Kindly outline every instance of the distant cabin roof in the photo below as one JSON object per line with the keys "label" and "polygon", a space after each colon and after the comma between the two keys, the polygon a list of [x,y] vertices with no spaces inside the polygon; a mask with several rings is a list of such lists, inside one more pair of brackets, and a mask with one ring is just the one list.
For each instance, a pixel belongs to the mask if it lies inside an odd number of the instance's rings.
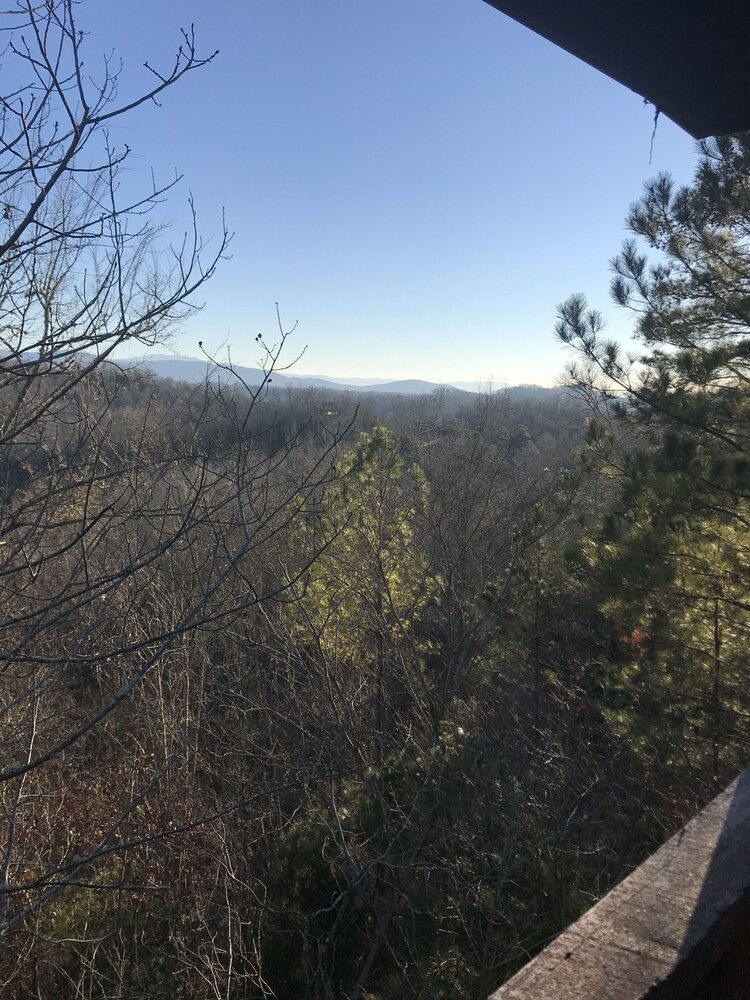
{"label": "distant cabin roof", "polygon": [[484,0],[490,4],[641,95],[696,138],[750,130],[750,0]]}

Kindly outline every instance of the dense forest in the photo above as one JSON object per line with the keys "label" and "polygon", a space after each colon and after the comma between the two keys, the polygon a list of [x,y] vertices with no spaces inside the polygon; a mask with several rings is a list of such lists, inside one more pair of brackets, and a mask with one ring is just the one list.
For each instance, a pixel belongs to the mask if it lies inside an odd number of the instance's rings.
{"label": "dense forest", "polygon": [[[678,190],[665,175],[649,183],[627,217],[631,238],[614,261],[613,297],[634,316],[635,356],[603,337],[601,317],[577,294],[560,307],[558,334],[572,350],[565,391],[364,398],[261,387],[179,384],[112,362],[113,351],[130,341],[157,343],[182,319],[225,251],[226,237],[209,255],[196,234],[159,258],[159,228],[147,220],[164,189],[123,202],[117,176],[126,153],[111,148],[106,126],[205,64],[187,33],[174,63],[139,96],[120,96],[109,67],[98,83],[83,73],[73,2],[20,3],[18,41],[9,50],[27,81],[2,101],[0,257],[0,733],[0,984],[3,998],[149,999],[153,998],[483,998],[620,879],[747,763],[750,480],[750,137],[738,136],[702,144],[693,184]],[[258,341],[270,380],[287,338],[280,324],[276,337]]]}

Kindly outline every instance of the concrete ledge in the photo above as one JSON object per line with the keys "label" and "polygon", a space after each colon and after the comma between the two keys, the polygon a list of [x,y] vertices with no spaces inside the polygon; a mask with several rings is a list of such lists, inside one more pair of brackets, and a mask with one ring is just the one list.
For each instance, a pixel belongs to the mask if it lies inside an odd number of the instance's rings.
{"label": "concrete ledge", "polygon": [[750,996],[750,771],[746,771],[700,814],[493,995],[492,1000],[639,1000],[695,1000],[709,998],[736,1000]]}

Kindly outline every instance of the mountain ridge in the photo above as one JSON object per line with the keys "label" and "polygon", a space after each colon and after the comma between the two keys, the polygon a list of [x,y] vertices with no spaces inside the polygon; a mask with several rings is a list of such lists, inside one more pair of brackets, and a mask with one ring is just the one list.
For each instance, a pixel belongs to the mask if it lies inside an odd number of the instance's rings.
{"label": "mountain ridge", "polygon": [[[314,388],[340,392],[418,395],[429,395],[439,391],[475,393],[483,391],[481,381],[474,382],[438,383],[420,379],[401,379],[391,380],[376,378],[368,379],[359,377],[349,380],[338,377],[311,375],[296,375],[283,371],[273,371],[269,380],[275,388]],[[238,365],[227,365],[213,360],[158,354],[133,359],[125,358],[112,359],[121,367],[140,368],[151,371],[159,377],[196,383],[214,377],[228,384],[239,383],[251,388],[259,387],[267,377],[262,369]],[[502,382],[489,391],[508,387]]]}

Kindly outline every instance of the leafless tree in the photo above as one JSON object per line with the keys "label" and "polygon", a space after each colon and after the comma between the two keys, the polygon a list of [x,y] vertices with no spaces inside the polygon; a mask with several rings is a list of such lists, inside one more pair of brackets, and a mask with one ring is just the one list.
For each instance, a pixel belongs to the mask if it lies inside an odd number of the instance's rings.
{"label": "leafless tree", "polygon": [[[23,1],[6,18],[5,78],[14,81],[0,102],[0,726],[3,752],[0,770],[0,937],[12,959],[2,964],[3,983],[22,992],[29,984],[18,975],[26,937],[79,934],[112,906],[139,906],[168,889],[180,851],[159,854],[158,843],[192,835],[263,793],[228,781],[224,789],[196,763],[197,747],[210,740],[239,671],[228,656],[224,674],[213,658],[228,651],[227,636],[244,629],[255,608],[290,585],[268,555],[274,538],[332,475],[336,435],[316,455],[302,454],[300,433],[266,447],[262,434],[274,425],[263,391],[232,391],[207,385],[188,400],[110,362],[114,351],[128,341],[154,344],[194,310],[195,294],[213,273],[229,242],[226,228],[213,248],[205,248],[195,224],[176,244],[167,244],[152,215],[176,180],[122,203],[118,175],[130,151],[112,146],[108,126],[161,95],[214,57],[198,56],[192,30],[184,31],[173,63],[165,71],[147,65],[147,86],[135,96],[119,96],[117,68],[105,59],[98,79],[84,63],[84,40],[73,0]],[[78,970],[59,965],[67,989],[94,990],[102,942],[91,929]],[[277,341],[259,344],[268,380],[287,337],[280,325]],[[218,422],[227,433],[209,449],[205,437]],[[231,882],[230,862],[220,856],[225,879]],[[135,392],[138,405],[124,405]]]}

